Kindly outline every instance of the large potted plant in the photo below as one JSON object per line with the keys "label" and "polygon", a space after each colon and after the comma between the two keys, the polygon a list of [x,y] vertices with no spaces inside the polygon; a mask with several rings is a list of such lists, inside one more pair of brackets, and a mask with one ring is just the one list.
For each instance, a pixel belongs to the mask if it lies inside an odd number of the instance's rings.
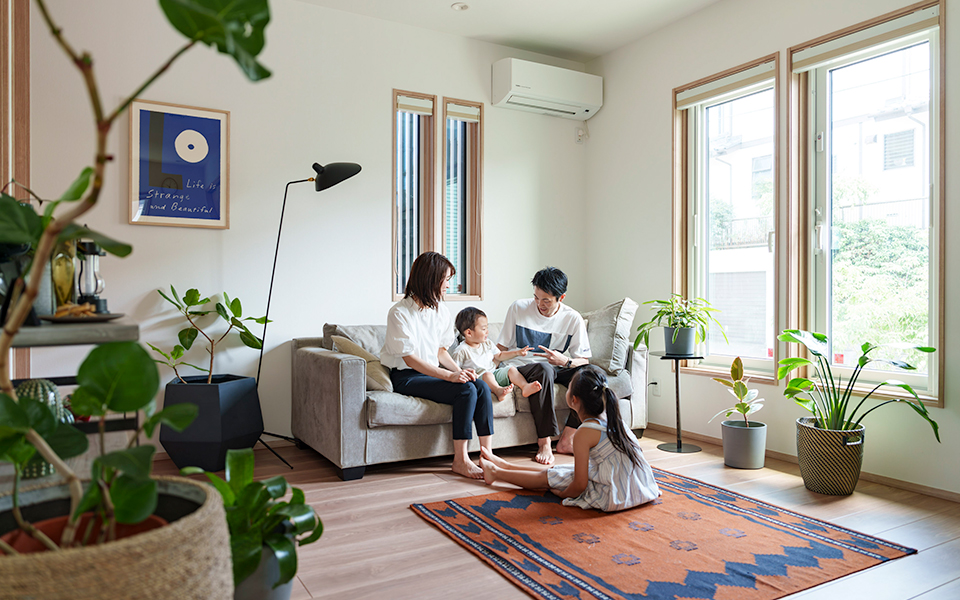
{"label": "large potted plant", "polygon": [[[200,410],[198,419],[182,432],[163,425],[160,431],[160,442],[178,468],[197,466],[209,471],[223,471],[228,449],[252,447],[263,433],[263,422],[255,378],[229,374],[215,375],[213,369],[216,350],[233,332],[245,346],[255,349],[262,348],[262,340],[251,332],[244,322],[267,323],[265,317],[243,317],[242,301],[223,293],[223,302],[215,302],[215,310],[205,309],[212,299],[191,288],[181,297],[171,285],[169,295],[158,289],[160,296],[175,307],[188,323],[178,334],[179,343],[168,353],[150,344],[151,348],[162,356],[157,362],[169,366],[176,376],[165,387],[164,406],[188,403],[197,405]],[[197,339],[206,340],[205,350],[209,357],[208,369],[181,360]],[[225,321],[227,325],[225,332],[214,334],[208,325],[201,326],[201,319],[213,313],[217,315],[217,322]],[[208,374],[201,376],[181,376],[178,369],[185,365]]]}
{"label": "large potted plant", "polygon": [[748,417],[762,408],[764,400],[760,398],[758,390],[747,388],[741,357],[737,357],[732,363],[730,379],[713,378],[718,382],[727,387],[727,391],[739,401],[735,405],[719,412],[710,420],[711,422],[722,414],[727,417],[739,412],[743,420],[730,420],[721,422],[724,457],[724,463],[729,467],[748,469],[758,469],[763,467],[765,459],[766,424],[755,420],[751,421]]}
{"label": "large potted plant", "polygon": [[[915,370],[914,366],[900,360],[885,360],[870,357],[870,353],[879,348],[888,347],[932,353],[936,348],[906,344],[892,344],[876,345],[865,342],[861,347],[862,353],[852,373],[844,383],[839,375],[834,376],[829,359],[829,340],[825,334],[792,329],[783,331],[777,338],[781,341],[801,344],[814,359],[791,357],[780,360],[778,378],[783,379],[794,370],[805,367],[813,371],[812,377],[797,377],[789,380],[783,395],[812,413],[813,417],[802,417],[797,420],[797,443],[798,461],[805,486],[812,491],[832,495],[848,495],[853,493],[859,478],[862,463],[865,429],[860,423],[868,414],[889,403],[904,403],[929,423],[939,443],[939,425],[930,416],[926,408],[910,385],[899,380],[891,379],[881,382],[871,389],[857,402],[855,397],[861,394],[854,388],[862,371],[870,363],[882,363],[906,370]],[[909,393],[912,398],[890,398],[871,408],[860,412],[868,398],[882,386],[898,387]]]}
{"label": "large potted plant", "polygon": [[[12,539],[1,544],[0,577],[5,595],[75,599],[125,597],[135,590],[143,597],[168,598],[188,597],[229,598],[232,593],[227,529],[223,524],[223,508],[208,485],[177,478],[170,480],[150,477],[153,446],[136,446],[102,454],[93,461],[90,484],[85,485],[64,459],[86,452],[87,438],[68,424],[59,422],[49,408],[37,399],[18,396],[9,376],[9,351],[38,294],[54,247],[80,237],[94,241],[109,253],[126,257],[132,248],[75,223],[96,205],[104,184],[106,166],[113,158],[106,147],[110,131],[129,104],[191,47],[202,42],[234,57],[250,79],[257,80],[270,75],[255,59],[264,45],[263,30],[269,19],[267,0],[249,0],[227,4],[219,0],[159,1],[168,19],[189,41],[115,109],[103,105],[90,54],[76,51],[48,11],[44,0],[36,0],[40,15],[58,44],[82,76],[94,111],[96,138],[93,166],[82,169],[79,178],[57,199],[46,199],[13,181],[0,192],[0,244],[32,247],[34,256],[25,276],[10,287],[12,299],[0,337],[0,459],[15,464],[14,487],[18,489],[20,468],[36,453],[51,463],[66,482],[62,487],[37,490],[35,494],[51,501],[64,522],[61,534],[50,537],[33,524],[46,501],[34,504],[17,489],[8,497],[9,509],[0,508],[0,521],[8,520],[47,551],[18,555]],[[160,423],[178,427],[188,422],[190,407],[154,409],[153,401],[158,381],[155,364],[137,343],[103,344],[91,352],[79,369],[73,409],[98,418],[102,436],[109,411],[145,411],[141,432],[149,433]],[[172,487],[182,487],[189,499],[174,502],[194,507],[165,513],[171,524],[115,542],[120,524],[131,524],[156,511]],[[30,196],[20,201],[5,191],[24,192]],[[85,508],[93,512],[89,525],[81,520]],[[39,214],[31,199],[40,203]]]}
{"label": "large potted plant", "polygon": [[264,481],[254,481],[254,452],[250,448],[228,450],[226,460],[225,479],[196,467],[186,467],[180,472],[185,475],[203,473],[221,494],[226,511],[230,534],[236,600],[288,600],[292,590],[292,579],[296,575],[298,562],[296,548],[317,541],[323,533],[323,524],[310,505],[305,504],[305,494],[298,488],[289,486],[290,500],[283,500],[289,491],[285,477],[276,476]]}
{"label": "large potted plant", "polygon": [[726,341],[724,328],[714,317],[712,313],[719,311],[703,298],[686,299],[681,294],[672,294],[668,300],[652,300],[643,303],[654,305],[650,308],[655,311],[652,318],[638,327],[638,334],[634,344],[636,349],[642,343],[648,347],[650,332],[658,327],[664,327],[665,354],[675,356],[687,356],[694,355],[698,344],[705,341],[711,322],[717,325]]}

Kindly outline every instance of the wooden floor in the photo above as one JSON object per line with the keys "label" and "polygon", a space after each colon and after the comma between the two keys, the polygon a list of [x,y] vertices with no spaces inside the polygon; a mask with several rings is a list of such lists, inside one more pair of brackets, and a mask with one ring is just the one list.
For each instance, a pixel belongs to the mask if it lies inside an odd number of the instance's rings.
{"label": "wooden floor", "polygon": [[[257,448],[257,479],[283,474],[290,483],[302,488],[324,523],[325,531],[319,542],[299,549],[299,572],[292,599],[321,598],[436,598],[520,600],[529,596],[409,510],[409,505],[488,493],[495,489],[448,472],[449,459],[419,461],[369,468],[363,480],[342,483],[337,477],[333,466],[315,452],[286,446],[277,449],[295,468],[291,471],[265,450]],[[853,496],[840,498],[819,495],[805,490],[796,464],[768,459],[764,470],[740,470],[723,467],[721,448],[700,442],[704,452],[692,454],[669,454],[656,449],[657,443],[672,441],[667,434],[648,430],[641,442],[646,457],[654,466],[730,489],[776,505],[918,549],[919,553],[789,596],[806,600],[910,600],[957,600],[960,596],[960,504],[861,480]],[[497,452],[514,462],[531,460],[533,446]],[[155,471],[160,474],[174,474],[176,470],[170,461],[157,461]],[[559,462],[570,462],[572,457],[559,457]]]}

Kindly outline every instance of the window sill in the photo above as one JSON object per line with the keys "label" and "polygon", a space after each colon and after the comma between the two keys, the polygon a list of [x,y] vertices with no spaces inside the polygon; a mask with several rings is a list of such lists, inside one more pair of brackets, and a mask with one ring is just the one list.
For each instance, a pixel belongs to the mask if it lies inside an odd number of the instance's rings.
{"label": "window sill", "polygon": [[[685,366],[681,367],[681,373],[702,376],[717,377],[725,379],[729,379],[730,375],[730,367],[725,367],[698,365],[696,366]],[[768,373],[746,371],[745,375],[748,379],[750,383],[757,383],[771,385],[778,385],[778,381],[775,376]]]}

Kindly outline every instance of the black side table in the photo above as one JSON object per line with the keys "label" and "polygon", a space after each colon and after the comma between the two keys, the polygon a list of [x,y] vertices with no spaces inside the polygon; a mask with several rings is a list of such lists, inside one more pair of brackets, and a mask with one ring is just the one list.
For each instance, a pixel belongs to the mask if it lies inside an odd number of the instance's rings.
{"label": "black side table", "polygon": [[680,384],[680,367],[679,362],[683,360],[699,360],[705,358],[701,356],[691,355],[671,355],[667,354],[663,351],[652,351],[649,355],[661,357],[661,360],[673,360],[675,364],[676,418],[676,423],[677,443],[666,443],[658,445],[658,449],[668,452],[681,453],[693,453],[703,450],[698,446],[691,444],[684,445],[681,438]]}

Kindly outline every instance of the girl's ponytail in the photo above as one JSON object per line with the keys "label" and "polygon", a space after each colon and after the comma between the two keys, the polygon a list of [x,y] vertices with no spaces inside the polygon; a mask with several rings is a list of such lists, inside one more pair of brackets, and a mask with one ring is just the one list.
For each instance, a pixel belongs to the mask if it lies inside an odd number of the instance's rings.
{"label": "girl's ponytail", "polygon": [[614,392],[607,387],[607,378],[603,371],[594,365],[588,365],[579,369],[570,382],[570,392],[580,400],[587,414],[598,416],[605,411],[607,419],[607,435],[614,447],[627,455],[634,464],[639,467],[642,463],[639,447],[633,442],[628,434],[620,416],[618,401]]}
{"label": "girl's ponytail", "polygon": [[604,385],[603,389],[604,393],[607,422],[607,434],[613,446],[627,455],[636,467],[640,467],[642,463],[639,450],[627,433],[620,416],[619,409],[619,402],[614,392]]}

